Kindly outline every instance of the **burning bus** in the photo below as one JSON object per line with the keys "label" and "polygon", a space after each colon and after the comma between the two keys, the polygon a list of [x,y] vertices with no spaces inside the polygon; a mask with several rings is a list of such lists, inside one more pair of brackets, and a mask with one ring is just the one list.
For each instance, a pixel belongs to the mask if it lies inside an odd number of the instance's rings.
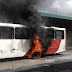
{"label": "burning bus", "polygon": [[34,57],[41,57],[42,54],[52,54],[59,53],[63,51],[65,51],[66,41],[66,30],[65,28],[51,27],[46,27],[42,26],[41,28],[42,28],[41,32],[42,30],[44,36],[44,33],[47,33],[45,37],[47,38],[45,39],[41,39],[42,40],[44,41],[40,41],[40,39],[40,37],[36,35],[35,34],[36,39],[34,40],[30,40],[28,32],[28,28],[23,25],[16,24],[0,23],[0,48],[1,46],[0,51],[1,55],[0,53],[0,58],[8,58],[17,57],[28,56],[29,58]]}
{"label": "burning bus", "polygon": [[40,37],[41,36],[35,35],[35,39],[31,40],[29,35],[29,31],[27,27],[24,25],[17,24],[5,23],[0,23],[0,59],[5,58],[20,57],[28,56],[30,58],[34,57],[39,58],[40,58],[42,54],[46,55],[48,54],[52,54],[59,53],[65,51],[66,41],[66,29],[64,28],[53,27],[49,27],[41,26],[41,30],[43,33],[43,35],[45,35],[44,33],[47,33],[45,37],[47,38],[43,38],[43,42],[42,40],[41,42],[42,38],[41,40]]}

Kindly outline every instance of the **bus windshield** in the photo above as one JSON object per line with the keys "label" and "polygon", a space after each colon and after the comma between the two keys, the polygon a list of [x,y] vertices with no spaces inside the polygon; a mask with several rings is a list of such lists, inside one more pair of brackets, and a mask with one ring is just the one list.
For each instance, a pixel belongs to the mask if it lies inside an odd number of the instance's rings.
{"label": "bus windshield", "polygon": [[0,27],[0,39],[13,39],[14,37],[14,28],[10,27]]}

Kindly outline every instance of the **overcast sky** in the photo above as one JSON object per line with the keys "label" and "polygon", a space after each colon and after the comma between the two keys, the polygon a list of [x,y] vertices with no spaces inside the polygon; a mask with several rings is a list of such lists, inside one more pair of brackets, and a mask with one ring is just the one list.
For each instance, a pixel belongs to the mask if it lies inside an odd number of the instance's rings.
{"label": "overcast sky", "polygon": [[35,7],[39,10],[38,11],[48,12],[49,13],[61,15],[68,16],[72,16],[72,0],[39,0],[39,2],[37,6]]}

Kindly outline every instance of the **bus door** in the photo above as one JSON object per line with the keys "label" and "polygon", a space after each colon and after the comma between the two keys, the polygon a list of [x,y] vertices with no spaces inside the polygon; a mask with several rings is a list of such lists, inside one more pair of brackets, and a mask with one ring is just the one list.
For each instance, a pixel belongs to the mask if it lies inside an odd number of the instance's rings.
{"label": "bus door", "polygon": [[12,38],[15,38],[13,37],[14,31],[15,30],[11,27],[0,27],[0,58],[5,58],[10,57],[10,52],[11,54],[10,50],[11,52],[12,42]]}
{"label": "bus door", "polygon": [[31,47],[30,46],[30,39],[28,38],[28,34],[26,33],[28,33],[26,28],[18,27],[16,27],[14,31],[15,31],[15,39],[13,41],[13,49],[12,50],[13,56],[17,57],[22,56],[24,56],[28,51]]}

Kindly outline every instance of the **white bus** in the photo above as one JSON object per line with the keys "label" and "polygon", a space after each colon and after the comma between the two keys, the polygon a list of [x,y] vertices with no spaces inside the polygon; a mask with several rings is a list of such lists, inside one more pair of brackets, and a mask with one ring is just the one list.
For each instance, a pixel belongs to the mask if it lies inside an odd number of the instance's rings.
{"label": "white bus", "polygon": [[[28,30],[28,28],[24,25],[17,24],[5,23],[0,23],[0,59],[5,58],[6,58],[21,57],[30,55],[32,48],[31,43],[32,45],[32,42],[29,37]],[[66,41],[66,29],[65,28],[51,27],[44,27],[42,26],[43,29],[48,30],[47,34],[48,32],[48,36],[49,34],[52,38],[51,43],[48,47],[42,48],[43,51],[41,52],[46,55],[47,54],[52,54],[59,53],[63,51],[65,51]],[[52,31],[52,35],[51,33]],[[51,29],[53,30],[50,30]]]}

